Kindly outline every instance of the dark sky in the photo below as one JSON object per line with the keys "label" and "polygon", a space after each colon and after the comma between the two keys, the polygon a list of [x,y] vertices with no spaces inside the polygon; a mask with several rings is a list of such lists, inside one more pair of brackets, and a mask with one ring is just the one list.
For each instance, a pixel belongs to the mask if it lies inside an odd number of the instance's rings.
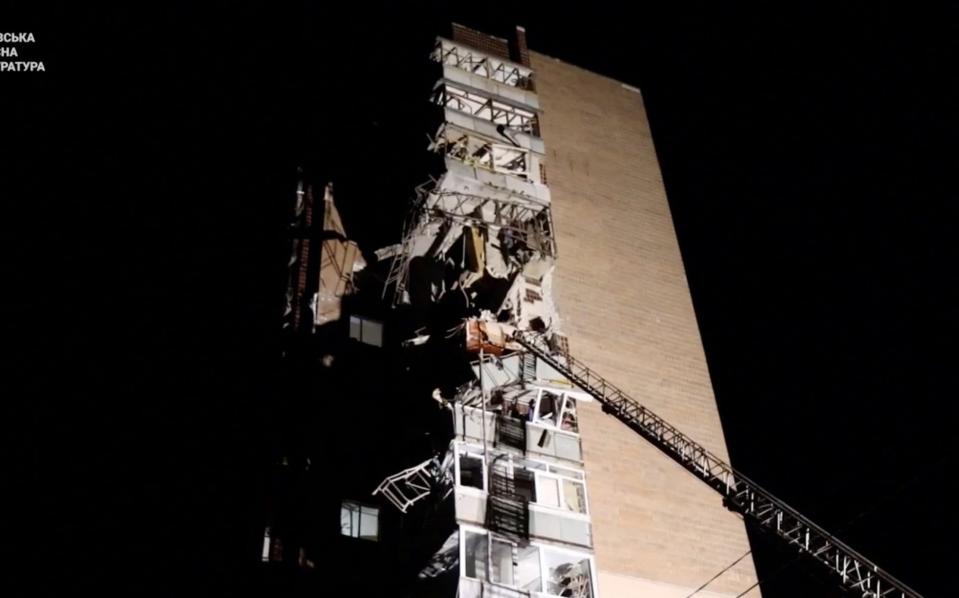
{"label": "dark sky", "polygon": [[[2,74],[3,120],[3,222],[13,233],[4,328],[17,359],[8,363],[16,495],[23,498],[24,545],[18,552],[35,564],[32,595],[57,582],[144,594],[185,587],[207,595],[240,593],[256,540],[264,466],[280,432],[271,428],[278,314],[283,290],[283,220],[297,164],[339,181],[347,214],[374,211],[388,229],[420,177],[413,165],[426,133],[417,127],[429,39],[449,19],[505,36],[514,23],[526,25],[531,48],[642,87],[733,461],[738,468],[927,596],[945,596],[955,523],[949,492],[956,393],[952,346],[959,319],[955,283],[957,10],[844,3],[844,7],[687,5],[667,10],[639,5],[626,10],[592,2],[562,9],[555,3],[472,5],[461,10],[439,2],[404,8],[245,5],[205,11],[164,6],[148,12],[68,13],[55,7],[14,11],[1,28],[34,32],[38,41],[29,51],[46,62],[47,74]],[[832,587],[764,538],[755,538],[765,596],[832,596]],[[370,181],[360,159],[381,175]]]}

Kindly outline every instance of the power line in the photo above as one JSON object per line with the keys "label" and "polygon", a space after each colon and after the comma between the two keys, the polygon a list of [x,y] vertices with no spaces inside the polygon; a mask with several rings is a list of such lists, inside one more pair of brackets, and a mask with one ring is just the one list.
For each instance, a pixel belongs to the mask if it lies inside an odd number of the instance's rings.
{"label": "power line", "polygon": [[741,561],[752,552],[751,548],[738,558],[716,574],[691,593],[685,598],[692,598],[696,594],[707,587],[711,583],[723,574]]}

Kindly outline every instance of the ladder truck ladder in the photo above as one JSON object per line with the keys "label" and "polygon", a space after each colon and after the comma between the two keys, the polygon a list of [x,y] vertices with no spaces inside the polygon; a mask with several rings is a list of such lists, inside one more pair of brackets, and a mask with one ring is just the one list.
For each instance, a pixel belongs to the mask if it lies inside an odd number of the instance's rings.
{"label": "ladder truck ladder", "polygon": [[813,558],[841,578],[841,586],[866,598],[922,598],[920,594],[896,579],[860,554],[740,473],[584,365],[567,354],[554,354],[544,336],[534,333],[517,331],[511,339],[551,366],[601,403],[604,412],[612,414],[723,496],[723,502],[726,507],[741,514]]}

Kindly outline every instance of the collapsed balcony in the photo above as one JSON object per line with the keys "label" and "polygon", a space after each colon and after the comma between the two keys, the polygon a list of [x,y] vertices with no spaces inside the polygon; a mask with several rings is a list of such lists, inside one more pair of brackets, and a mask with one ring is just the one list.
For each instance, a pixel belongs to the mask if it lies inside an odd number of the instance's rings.
{"label": "collapsed balcony", "polygon": [[503,143],[503,139],[490,138],[476,131],[451,122],[443,122],[432,139],[428,149],[444,156],[445,171],[460,177],[474,179],[492,188],[531,198],[541,203],[550,203],[550,193],[545,181],[546,172],[542,155],[522,145],[511,143]]}
{"label": "collapsed balcony", "polygon": [[[520,272],[534,285],[542,287],[551,267],[556,250],[550,211],[544,203],[482,184],[473,179],[449,173],[433,185],[420,188],[402,245],[395,252],[384,292],[394,284],[394,305],[437,301],[447,290],[468,288],[486,279],[485,287],[496,290],[482,302],[485,309],[499,311]],[[422,263],[420,279],[411,275],[411,264],[418,259]],[[448,262],[458,266],[446,268]]]}
{"label": "collapsed balcony", "polygon": [[540,137],[539,119],[537,113],[533,110],[514,105],[510,103],[490,97],[474,89],[447,81],[439,81],[434,91],[433,100],[438,105],[453,109],[497,125],[501,125],[507,130]]}
{"label": "collapsed balcony", "polygon": [[529,150],[512,144],[495,143],[466,130],[447,124],[441,127],[429,149],[441,152],[470,166],[481,168],[494,172],[513,175],[528,181],[531,177],[531,162]]}
{"label": "collapsed balcony", "polygon": [[529,68],[505,59],[492,56],[465,45],[460,44],[443,38],[438,38],[431,55],[431,59],[444,65],[454,67],[467,73],[491,80],[509,87],[532,91],[536,88],[533,79],[533,71]]}

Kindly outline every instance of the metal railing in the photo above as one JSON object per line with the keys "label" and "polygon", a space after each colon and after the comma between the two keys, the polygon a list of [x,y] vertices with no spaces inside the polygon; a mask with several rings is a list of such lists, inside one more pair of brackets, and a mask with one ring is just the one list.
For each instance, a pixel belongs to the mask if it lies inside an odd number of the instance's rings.
{"label": "metal railing", "polygon": [[452,108],[459,111],[510,129],[538,137],[540,133],[539,122],[537,114],[492,98],[446,83],[439,87],[434,94],[434,103],[446,107]]}
{"label": "metal railing", "polygon": [[447,65],[456,67],[469,73],[481,76],[509,86],[527,90],[534,90],[533,74],[531,69],[481,53],[473,49],[444,40],[438,40],[430,57],[435,61]]}
{"label": "metal railing", "polygon": [[525,332],[516,332],[512,339],[550,365],[600,402],[604,411],[614,415],[701,480],[723,495],[724,505],[772,532],[839,575],[844,588],[857,592],[864,598],[921,598],[920,594],[910,588],[753,482],[577,360],[566,354],[556,354],[552,352],[546,339],[541,335]]}

